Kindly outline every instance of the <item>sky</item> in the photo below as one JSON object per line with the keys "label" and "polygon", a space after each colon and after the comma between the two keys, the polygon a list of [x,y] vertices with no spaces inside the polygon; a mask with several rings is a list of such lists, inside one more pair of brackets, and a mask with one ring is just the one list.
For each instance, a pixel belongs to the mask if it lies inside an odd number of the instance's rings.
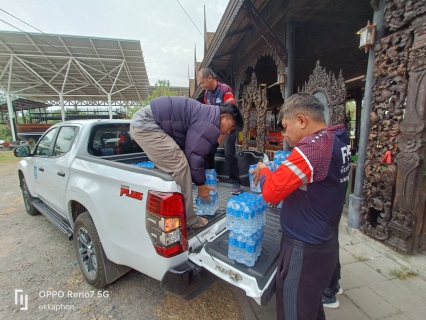
{"label": "sky", "polygon": [[[154,85],[158,79],[168,79],[172,86],[181,86],[188,87],[188,64],[192,79],[194,74],[194,47],[197,46],[197,60],[202,61],[204,50],[204,40],[176,0],[35,0],[10,0],[0,3],[0,8],[46,33],[123,39],[140,40],[150,85]],[[203,34],[204,26],[203,6],[206,5],[207,31],[214,33],[230,0],[178,0],[198,28]],[[27,32],[38,32],[0,10],[0,18]],[[0,21],[0,30],[19,31],[12,27]]]}

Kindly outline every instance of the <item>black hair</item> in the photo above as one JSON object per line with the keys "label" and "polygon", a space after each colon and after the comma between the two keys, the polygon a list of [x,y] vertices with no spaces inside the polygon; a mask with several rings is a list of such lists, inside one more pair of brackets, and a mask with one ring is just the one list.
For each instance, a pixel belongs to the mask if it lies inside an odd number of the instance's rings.
{"label": "black hair", "polygon": [[240,131],[244,124],[243,116],[238,108],[235,104],[228,102],[224,102],[220,107],[220,111],[221,115],[225,114],[232,118],[235,122],[235,128]]}
{"label": "black hair", "polygon": [[202,76],[203,79],[205,79],[209,77],[210,76],[212,76],[213,79],[216,79],[216,76],[214,72],[209,68],[202,68],[199,72]]}
{"label": "black hair", "polygon": [[293,119],[299,114],[304,114],[309,115],[313,120],[321,122],[325,122],[324,115],[324,105],[314,96],[310,94],[306,93],[297,93],[290,96],[285,102],[281,108],[278,118],[279,126],[283,118],[288,119]]}

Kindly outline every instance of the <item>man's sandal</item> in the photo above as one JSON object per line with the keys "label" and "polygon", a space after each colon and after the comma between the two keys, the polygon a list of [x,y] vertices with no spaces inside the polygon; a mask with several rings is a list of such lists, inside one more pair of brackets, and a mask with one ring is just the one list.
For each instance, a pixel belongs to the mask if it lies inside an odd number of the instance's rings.
{"label": "man's sandal", "polygon": [[208,220],[206,218],[198,217],[197,221],[194,223],[188,226],[193,229],[206,227],[205,226],[208,224]]}

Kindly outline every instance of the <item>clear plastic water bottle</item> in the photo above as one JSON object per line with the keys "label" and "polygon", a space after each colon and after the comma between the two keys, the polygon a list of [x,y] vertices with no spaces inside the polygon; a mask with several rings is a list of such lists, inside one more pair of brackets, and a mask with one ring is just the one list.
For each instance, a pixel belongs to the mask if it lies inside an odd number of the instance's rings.
{"label": "clear plastic water bottle", "polygon": [[201,215],[201,202],[200,198],[197,198],[196,201],[196,213],[197,215]]}
{"label": "clear plastic water bottle", "polygon": [[243,223],[242,234],[247,237],[248,237],[253,233],[253,229],[252,208],[251,209],[252,204],[251,201],[248,201],[243,203]]}
{"label": "clear plastic water bottle", "polygon": [[233,230],[234,228],[234,199],[229,197],[226,209],[226,228],[229,230]]}
{"label": "clear plastic water bottle", "polygon": [[[210,203],[205,202],[203,203],[204,207],[203,209],[204,215],[213,215],[215,214],[217,210],[219,205],[218,200],[218,196],[217,191],[215,191],[210,190],[209,195],[211,199]],[[215,188],[216,190],[217,186],[217,177],[216,173],[214,169],[207,169],[206,171],[205,169],[206,179],[206,184]]]}
{"label": "clear plastic water bottle", "polygon": [[237,256],[237,237],[235,233],[231,231],[229,234],[228,241],[228,258],[232,260],[235,260]]}
{"label": "clear plastic water bottle", "polygon": [[253,239],[255,240],[256,244],[256,251],[255,249],[256,257],[256,261],[257,259],[260,254],[260,239],[257,232],[253,235]]}
{"label": "clear plastic water bottle", "polygon": [[245,253],[246,239],[244,236],[240,235],[238,235],[237,238],[237,248],[236,261],[240,263],[245,263]]}
{"label": "clear plastic water bottle", "polygon": [[242,206],[239,199],[233,202],[234,214],[234,218],[233,231],[237,233],[241,233],[242,231],[242,221],[243,223],[242,216],[243,213]]}
{"label": "clear plastic water bottle", "polygon": [[245,253],[245,265],[249,267],[250,267],[254,266],[256,259],[256,242],[254,239],[250,238],[248,238],[247,242],[246,240]]}

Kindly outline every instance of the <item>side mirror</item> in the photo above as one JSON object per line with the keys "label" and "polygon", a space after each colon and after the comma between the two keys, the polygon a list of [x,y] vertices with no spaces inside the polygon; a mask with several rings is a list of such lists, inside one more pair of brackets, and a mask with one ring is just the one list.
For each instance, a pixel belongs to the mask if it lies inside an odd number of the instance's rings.
{"label": "side mirror", "polygon": [[31,152],[29,147],[27,146],[18,146],[20,147],[16,147],[13,152],[14,152],[15,157],[27,157],[31,155]]}

